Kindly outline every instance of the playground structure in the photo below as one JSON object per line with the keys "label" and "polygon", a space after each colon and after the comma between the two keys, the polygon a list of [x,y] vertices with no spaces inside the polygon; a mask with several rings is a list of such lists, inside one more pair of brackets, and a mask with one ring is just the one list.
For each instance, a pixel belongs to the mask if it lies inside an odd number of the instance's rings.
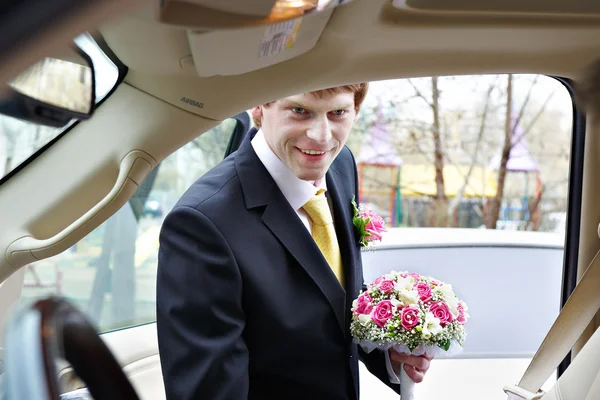
{"label": "playground structure", "polygon": [[[395,148],[390,132],[386,129],[381,106],[377,111],[377,120],[368,133],[369,141],[362,146],[356,158],[359,178],[359,197],[361,202],[367,205],[383,217],[389,226],[394,227],[405,225],[412,226],[428,226],[426,214],[430,199],[436,196],[435,169],[432,164],[424,165],[405,164]],[[451,198],[461,195],[461,201],[455,211],[453,217],[455,226],[460,226],[462,220],[466,220],[469,225],[478,225],[483,218],[485,204],[496,195],[496,181],[493,170],[489,167],[461,165],[445,165],[443,170],[446,197]],[[478,214],[473,217],[470,213]],[[482,211],[478,212],[479,207]]]}

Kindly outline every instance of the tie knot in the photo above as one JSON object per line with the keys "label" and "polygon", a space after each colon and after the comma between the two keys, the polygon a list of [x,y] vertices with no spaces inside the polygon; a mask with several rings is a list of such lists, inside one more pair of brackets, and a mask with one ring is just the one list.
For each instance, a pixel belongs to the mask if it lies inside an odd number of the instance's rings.
{"label": "tie knot", "polygon": [[328,225],[332,223],[332,218],[327,199],[325,196],[325,190],[321,188],[317,192],[303,207],[311,219],[313,224],[322,225]]}

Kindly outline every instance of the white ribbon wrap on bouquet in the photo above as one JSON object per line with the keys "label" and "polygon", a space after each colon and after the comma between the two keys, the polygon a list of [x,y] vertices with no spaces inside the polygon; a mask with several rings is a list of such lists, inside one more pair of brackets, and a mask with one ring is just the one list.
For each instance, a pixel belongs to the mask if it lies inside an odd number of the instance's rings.
{"label": "white ribbon wrap on bouquet", "polygon": [[400,396],[401,400],[414,400],[414,395],[416,384],[407,374],[404,369],[404,365],[402,363],[400,373]]}
{"label": "white ribbon wrap on bouquet", "polygon": [[[426,355],[431,358],[439,358],[450,357],[461,352],[463,347],[457,341],[453,340],[450,343],[450,347],[447,351],[437,346],[426,346],[420,345],[411,351],[407,345],[390,343],[382,344],[367,340],[360,341],[355,339],[354,342],[358,344],[365,352],[369,353],[376,349],[387,352],[389,349],[393,349],[398,353],[417,356]],[[400,395],[401,400],[414,400],[416,383],[410,379],[406,373],[402,364],[400,370]]]}

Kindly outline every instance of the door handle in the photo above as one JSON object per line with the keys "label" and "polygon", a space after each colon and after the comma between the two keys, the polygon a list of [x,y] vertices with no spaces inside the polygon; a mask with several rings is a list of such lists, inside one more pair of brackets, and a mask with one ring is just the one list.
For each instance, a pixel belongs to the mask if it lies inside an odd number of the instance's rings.
{"label": "door handle", "polygon": [[14,271],[24,265],[59,254],[69,248],[107,219],[128,201],[151,170],[158,163],[148,154],[139,150],[134,150],[127,154],[120,163],[118,176],[114,186],[106,196],[86,213],[57,234],[47,239],[40,239],[29,236],[21,237],[9,245],[6,254],[7,261],[14,267],[13,271],[5,271],[0,274],[0,283]]}

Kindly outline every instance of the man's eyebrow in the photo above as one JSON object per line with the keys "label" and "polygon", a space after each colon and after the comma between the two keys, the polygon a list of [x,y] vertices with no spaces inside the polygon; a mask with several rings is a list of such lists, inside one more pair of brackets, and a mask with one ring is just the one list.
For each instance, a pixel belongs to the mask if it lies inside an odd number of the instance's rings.
{"label": "man's eyebrow", "polygon": [[308,108],[304,105],[298,102],[294,101],[284,101],[284,106],[287,107],[296,107],[305,109]]}
{"label": "man's eyebrow", "polygon": [[339,110],[348,108],[352,108],[355,106],[352,104],[346,103],[345,105],[337,106],[339,107],[334,107],[335,110]]}
{"label": "man's eyebrow", "polygon": [[[306,106],[299,102],[295,101],[284,101],[284,107],[296,107],[305,109],[309,109],[310,108]],[[339,110],[343,109],[352,108],[354,104],[347,103],[342,105],[337,105],[331,108],[333,110]]]}

